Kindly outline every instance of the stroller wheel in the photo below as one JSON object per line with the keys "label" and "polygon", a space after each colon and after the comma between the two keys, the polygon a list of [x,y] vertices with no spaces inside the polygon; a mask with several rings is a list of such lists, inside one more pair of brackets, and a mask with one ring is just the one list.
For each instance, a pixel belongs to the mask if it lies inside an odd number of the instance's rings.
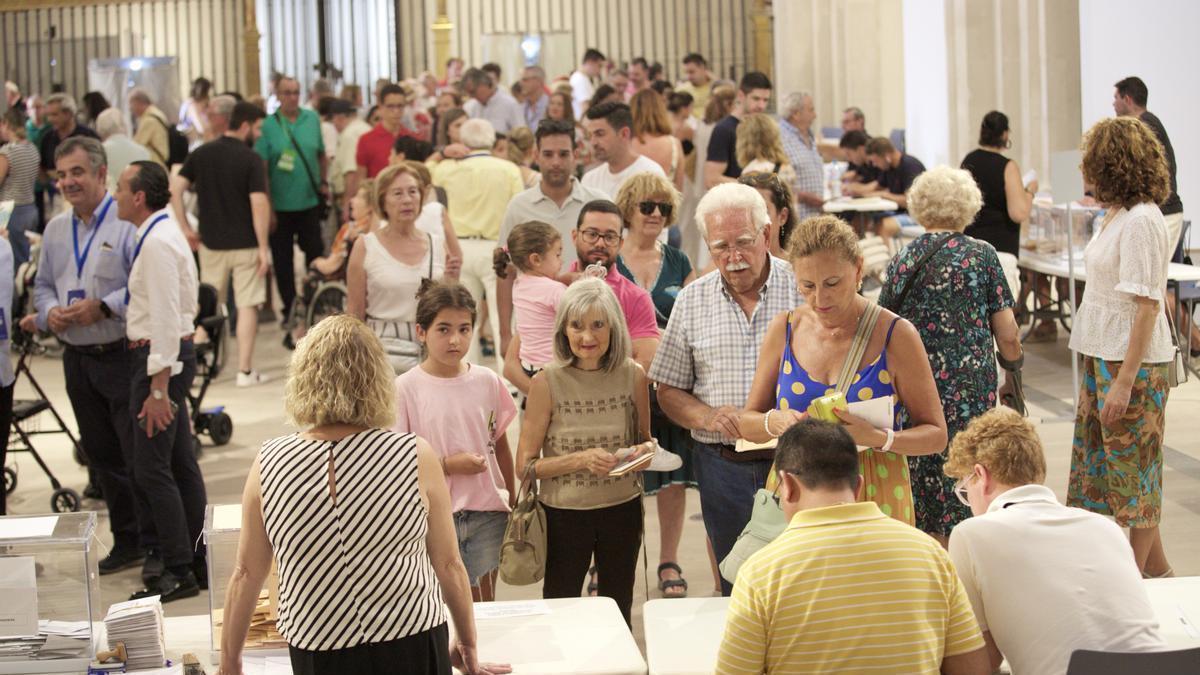
{"label": "stroller wheel", "polygon": [[228,414],[222,412],[213,415],[209,423],[208,428],[209,434],[215,444],[219,446],[228,443],[232,436],[233,430],[233,423]]}
{"label": "stroller wheel", "polygon": [[59,488],[52,494],[51,507],[53,512],[58,513],[75,512],[79,511],[81,500],[79,493],[69,488]]}
{"label": "stroller wheel", "polygon": [[15,470],[9,467],[5,467],[3,471],[4,473],[4,486],[5,494],[9,495],[14,492],[17,485],[17,474]]}

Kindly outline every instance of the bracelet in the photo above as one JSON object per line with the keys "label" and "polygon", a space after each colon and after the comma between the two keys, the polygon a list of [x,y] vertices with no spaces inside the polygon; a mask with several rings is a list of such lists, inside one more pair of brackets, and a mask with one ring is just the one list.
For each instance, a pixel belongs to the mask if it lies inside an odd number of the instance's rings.
{"label": "bracelet", "polygon": [[768,410],[764,416],[763,423],[764,430],[770,438],[779,438],[780,435],[772,433],[769,427],[769,421],[771,413],[776,410],[772,408],[773,409]]}
{"label": "bracelet", "polygon": [[887,436],[886,442],[882,447],[877,449],[878,452],[889,452],[895,439],[895,432],[892,428],[880,429],[885,432]]}

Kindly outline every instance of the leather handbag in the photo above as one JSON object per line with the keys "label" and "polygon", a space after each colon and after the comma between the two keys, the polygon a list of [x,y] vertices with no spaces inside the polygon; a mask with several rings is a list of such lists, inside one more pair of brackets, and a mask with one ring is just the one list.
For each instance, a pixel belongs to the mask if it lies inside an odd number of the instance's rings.
{"label": "leather handbag", "polygon": [[509,517],[500,551],[499,576],[505,583],[518,586],[533,584],[543,579],[546,567],[547,539],[547,528],[545,511],[537,498],[537,481],[533,470],[536,460],[527,465],[516,504]]}
{"label": "leather handbag", "polygon": [[[747,524],[729,552],[719,565],[721,577],[734,584],[741,566],[754,554],[776,539],[787,528],[788,520],[777,500],[773,489],[768,489],[776,474],[773,464],[767,478],[768,488],[761,488],[756,492],[750,520]],[[836,389],[843,394],[847,393],[879,317],[880,307],[869,300],[864,313],[860,316],[852,343],[838,376]]]}
{"label": "leather handbag", "polygon": [[1171,316],[1170,312],[1166,311],[1164,302],[1164,312],[1167,316],[1168,324],[1173,347],[1173,353],[1172,358],[1168,365],[1168,384],[1169,388],[1175,388],[1187,380],[1187,371],[1183,361],[1183,356],[1179,344],[1175,324]]}

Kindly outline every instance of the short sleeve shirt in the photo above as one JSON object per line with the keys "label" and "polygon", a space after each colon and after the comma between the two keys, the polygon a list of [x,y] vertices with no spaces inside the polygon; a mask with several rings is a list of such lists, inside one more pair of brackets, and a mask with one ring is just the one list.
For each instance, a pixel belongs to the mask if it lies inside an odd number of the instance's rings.
{"label": "short sleeve shirt", "polygon": [[726,168],[722,175],[731,178],[737,178],[742,174],[742,168],[736,159],[736,132],[741,120],[731,114],[716,124],[710,138],[707,150],[707,161],[726,163]]}
{"label": "short sleeve shirt", "polygon": [[893,194],[901,195],[905,194],[919,175],[925,171],[924,164],[914,157],[903,153],[899,164],[894,168],[886,171],[879,177],[880,185]]}
{"label": "short sleeve shirt", "polygon": [[394,143],[399,136],[411,135],[410,131],[402,126],[397,134],[393,134],[380,124],[364,134],[358,139],[356,154],[356,162],[367,169],[367,178],[374,178],[388,165]]}
{"label": "short sleeve shirt", "polygon": [[[281,212],[303,211],[318,206],[319,198],[313,187],[321,182],[319,157],[325,152],[319,118],[315,112],[301,108],[294,123],[289,121],[278,112],[267,117],[262,124],[262,134],[255,146],[255,150],[267,163],[272,204],[275,210]],[[296,151],[296,144],[300,149],[300,155]]]}
{"label": "short sleeve shirt", "polygon": [[[654,304],[650,294],[618,272],[615,267],[609,270],[605,280],[616,296],[624,314],[631,339],[659,338],[659,333]],[[578,260],[572,267],[572,271],[578,271],[580,267]]]}
{"label": "short sleeve shirt", "polygon": [[257,245],[250,202],[251,193],[266,193],[265,167],[260,156],[245,143],[235,138],[224,136],[199,146],[187,157],[179,173],[188,180],[197,194],[201,240],[205,247],[214,250],[254,249]]}
{"label": "short sleeve shirt", "polygon": [[[58,146],[64,138],[60,138],[57,131],[51,127],[47,127],[40,140],[39,148],[42,168],[47,171],[55,170],[54,154]],[[77,125],[67,137],[84,136],[100,140],[98,135],[94,130],[82,125]]]}

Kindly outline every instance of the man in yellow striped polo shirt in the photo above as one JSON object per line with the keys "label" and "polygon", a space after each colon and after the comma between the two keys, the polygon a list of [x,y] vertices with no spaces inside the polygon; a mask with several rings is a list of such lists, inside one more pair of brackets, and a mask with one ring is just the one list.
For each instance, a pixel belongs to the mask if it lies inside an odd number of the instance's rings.
{"label": "man in yellow striped polo shirt", "polygon": [[778,499],[791,524],[786,531],[743,564],[735,584],[717,667],[717,673],[935,673],[987,675],[990,671],[983,640],[966,593],[945,551],[935,540],[912,527],[885,516],[873,502],[856,502],[861,483],[856,445],[841,426],[807,419],[792,427],[779,439],[775,460],[779,476]]}

